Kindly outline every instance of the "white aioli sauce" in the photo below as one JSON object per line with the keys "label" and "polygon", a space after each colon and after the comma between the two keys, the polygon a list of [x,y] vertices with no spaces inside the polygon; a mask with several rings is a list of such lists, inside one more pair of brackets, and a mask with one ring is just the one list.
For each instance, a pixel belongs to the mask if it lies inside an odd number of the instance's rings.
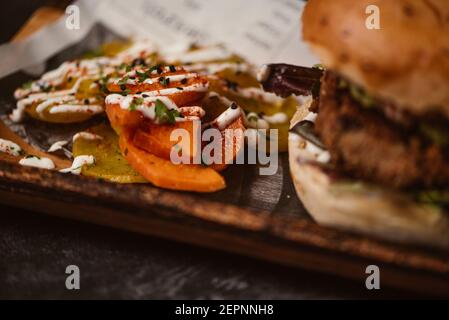
{"label": "white aioli sauce", "polygon": [[256,113],[252,112],[251,112],[247,114],[245,118],[245,126],[249,128],[262,129],[269,129],[269,123],[265,120],[260,118]]}
{"label": "white aioli sauce", "polygon": [[103,107],[99,105],[79,105],[65,104],[61,104],[63,105],[59,105],[52,107],[49,112],[50,114],[65,113],[86,113],[97,114],[103,112]]}
{"label": "white aioli sauce", "polygon": [[13,142],[9,140],[3,139],[0,138],[0,152],[3,152],[9,154],[13,156],[19,156],[22,150],[20,146]]}
{"label": "white aioli sauce", "polygon": [[81,155],[74,158],[72,165],[70,168],[68,168],[60,170],[61,173],[70,173],[78,175],[82,172],[81,171],[82,167],[86,165],[91,165],[95,163],[95,159],[94,156],[90,155]]}
{"label": "white aioli sauce", "polygon": [[270,70],[268,66],[266,65],[262,65],[258,71],[257,74],[257,79],[259,82],[263,82],[263,81],[267,80],[268,76],[269,76]]}
{"label": "white aioli sauce", "polygon": [[68,144],[68,141],[62,140],[60,141],[58,141],[52,144],[47,151],[48,152],[55,152],[59,150],[64,149],[62,148]]}
{"label": "white aioli sauce", "polygon": [[207,73],[212,74],[226,70],[230,70],[234,72],[248,72],[252,71],[249,65],[244,63],[237,63],[225,62],[223,63],[201,63],[190,65],[184,66],[184,69],[188,71],[202,71]]}
{"label": "white aioli sauce", "polygon": [[303,120],[312,121],[310,122],[315,122],[317,117],[317,113],[311,112],[309,112]]}
{"label": "white aioli sauce", "polygon": [[[70,89],[46,93],[39,93],[31,94],[27,97],[18,101],[16,106],[9,118],[14,122],[19,122],[23,120],[26,107],[38,101],[43,101],[36,110],[41,113],[52,104],[60,102],[68,102],[83,103],[75,98],[74,95],[77,91],[81,83],[85,78],[81,76]],[[102,107],[100,106],[101,110],[98,112],[98,105],[91,108],[85,108],[90,106],[85,104],[81,109],[79,104],[66,104],[61,108],[57,108],[61,105],[53,106],[49,113],[68,112],[91,112],[98,113],[103,111]],[[47,101],[52,100],[51,103]]]}
{"label": "white aioli sauce", "polygon": [[[160,78],[162,77],[169,80],[171,82],[178,82],[184,79],[190,79],[198,77],[198,73],[188,73],[184,74],[172,75],[165,76],[163,75],[156,77],[149,78],[144,80],[142,83],[147,84],[151,84],[158,83]],[[130,85],[134,85],[139,83],[138,79],[128,79],[125,83]],[[122,80],[118,79],[114,81],[116,85],[117,84]]]}
{"label": "white aioli sauce", "polygon": [[327,163],[330,161],[331,157],[329,151],[325,150],[322,149],[309,141],[304,141],[305,143],[305,147],[304,149],[315,157],[316,161],[322,163]]}
{"label": "white aioli sauce", "polygon": [[236,105],[235,106],[237,107],[230,107],[217,117],[214,121],[216,124],[219,130],[222,130],[229,126],[229,125],[242,115],[242,111],[240,107]]}
{"label": "white aioli sauce", "polygon": [[21,159],[18,163],[23,166],[27,166],[45,169],[51,170],[55,168],[55,166],[52,160],[48,158],[43,157],[41,158],[35,156],[32,156]]}
{"label": "white aioli sauce", "polygon": [[148,93],[141,93],[143,94],[123,96],[119,94],[111,94],[106,97],[106,104],[118,104],[122,109],[129,110],[131,105],[136,98],[142,98],[144,103],[135,105],[135,110],[139,111],[147,118],[154,120],[156,119],[155,107],[155,103],[158,99],[170,110],[179,110],[176,104],[169,98],[165,96],[150,96],[143,98],[142,95]]}
{"label": "white aioli sauce", "polygon": [[88,132],[84,131],[83,132],[79,132],[77,133],[73,136],[72,141],[74,142],[79,138],[87,140],[102,140],[103,138],[102,136]]}
{"label": "white aioli sauce", "polygon": [[272,93],[266,92],[259,88],[254,87],[250,87],[248,88],[237,88],[237,90],[232,92],[234,92],[241,97],[252,99],[259,100],[257,101],[273,104],[281,104],[283,101],[283,99],[279,97]]}
{"label": "white aioli sauce", "polygon": [[[122,109],[129,110],[132,104],[136,110],[139,111],[147,118],[154,120],[156,119],[155,108],[155,103],[158,99],[165,104],[168,109],[180,111],[179,107],[166,95],[185,92],[203,92],[208,90],[209,84],[208,82],[204,83],[195,83],[191,85],[182,87],[181,91],[179,88],[169,88],[158,90],[146,91],[138,94],[123,96],[119,94],[111,94],[106,97],[105,102],[107,104],[118,104]],[[143,99],[141,104],[133,105],[136,101],[136,98]],[[180,80],[186,77],[186,73],[182,75],[174,75]],[[183,121],[192,119],[191,117],[187,119],[179,117],[175,121]],[[191,74],[191,75],[196,77],[198,74]]]}
{"label": "white aioli sauce", "polygon": [[[101,113],[103,109],[96,105],[91,107],[81,107],[83,101],[76,100],[73,94],[76,93],[82,80],[87,79],[95,79],[99,78],[101,74],[107,75],[115,71],[115,67],[119,66],[125,62],[130,62],[135,59],[153,52],[155,48],[149,40],[142,40],[135,43],[129,48],[114,57],[101,57],[90,59],[66,62],[62,63],[58,68],[47,72],[38,80],[33,82],[28,89],[18,88],[14,94],[16,99],[20,99],[17,103],[17,105],[10,116],[11,121],[18,122],[22,121],[26,107],[36,102],[43,101],[38,107],[38,112],[41,112],[56,103],[63,103],[72,102],[59,108],[52,112],[55,107],[49,113],[74,112]],[[77,81],[71,89],[60,90],[47,93],[42,92],[42,87],[55,86],[62,84],[68,77],[77,78]],[[57,100],[49,101],[46,100],[57,98]]]}
{"label": "white aioli sauce", "polygon": [[269,123],[274,124],[278,124],[285,123],[288,121],[288,117],[285,113],[281,112],[279,112],[269,116],[268,115],[264,115],[263,118],[265,120]]}
{"label": "white aioli sauce", "polygon": [[186,107],[180,107],[179,109],[180,113],[187,117],[191,119],[192,117],[195,118],[200,118],[204,117],[206,113],[204,109],[202,107],[198,106],[190,106]]}
{"label": "white aioli sauce", "polygon": [[161,96],[184,92],[194,92],[192,91],[199,92],[204,92],[208,90],[209,84],[207,83],[195,83],[193,84],[188,86],[182,87],[182,90],[179,89],[175,87],[174,88],[170,88],[158,90],[148,91],[147,91],[143,93],[152,96]]}

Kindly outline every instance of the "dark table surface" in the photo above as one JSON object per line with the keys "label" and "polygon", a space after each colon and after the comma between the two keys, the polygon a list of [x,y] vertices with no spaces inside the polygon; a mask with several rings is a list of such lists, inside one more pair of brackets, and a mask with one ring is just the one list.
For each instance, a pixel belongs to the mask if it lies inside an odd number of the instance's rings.
{"label": "dark table surface", "polygon": [[[115,230],[56,218],[0,205],[0,298],[82,298],[223,299],[286,299],[403,298],[412,295],[382,287],[380,291],[367,291],[364,282],[356,282],[303,270],[287,268],[248,258]],[[16,0],[1,8],[0,15],[0,43],[8,41],[32,13],[41,5],[49,1],[34,1]],[[66,266],[74,264],[80,268],[81,278],[81,290],[70,291],[65,288]]]}
{"label": "dark table surface", "polygon": [[[339,278],[270,264],[262,261],[134,234],[111,229],[57,218],[7,207],[0,207],[0,298],[124,298],[139,299],[143,298],[164,299],[331,299],[358,298],[400,298],[407,297],[404,293],[382,287],[379,291],[367,291],[364,282],[354,282]],[[80,290],[70,291],[65,288],[65,267],[73,264],[79,266],[81,277]]]}

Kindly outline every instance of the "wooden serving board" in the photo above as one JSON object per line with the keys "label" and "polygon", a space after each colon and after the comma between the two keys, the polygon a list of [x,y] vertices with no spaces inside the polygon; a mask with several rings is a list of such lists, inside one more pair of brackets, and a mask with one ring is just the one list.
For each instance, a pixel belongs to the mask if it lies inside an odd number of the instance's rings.
{"label": "wooden serving board", "polygon": [[[439,296],[449,296],[449,253],[422,248],[417,248],[384,242],[319,226],[305,212],[294,191],[288,169],[287,154],[280,156],[280,172],[272,178],[257,177],[255,166],[236,166],[227,170],[226,177],[228,188],[222,192],[207,195],[163,190],[149,185],[121,185],[80,176],[66,175],[57,172],[19,166],[16,158],[0,155],[0,203],[63,217],[112,227],[241,254],[292,266],[310,269],[356,279],[364,286],[366,267],[371,264],[379,266],[381,273],[381,284],[412,290]],[[44,8],[37,11],[17,35],[16,42],[62,15],[55,9]],[[32,146],[2,123],[0,127],[0,137],[16,141],[30,153],[41,154],[46,143],[31,141]],[[53,134],[54,128],[39,124],[31,124],[31,133],[46,137]],[[67,160],[55,159],[58,166],[67,166]]]}

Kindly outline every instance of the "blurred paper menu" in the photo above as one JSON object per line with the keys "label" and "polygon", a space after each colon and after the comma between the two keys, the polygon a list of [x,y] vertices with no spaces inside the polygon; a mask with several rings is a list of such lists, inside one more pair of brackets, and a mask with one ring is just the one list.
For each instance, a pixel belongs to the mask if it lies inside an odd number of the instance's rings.
{"label": "blurred paper menu", "polygon": [[43,70],[42,63],[54,54],[82,40],[96,23],[100,22],[119,35],[136,38],[145,37],[155,42],[161,49],[167,51],[185,48],[193,42],[200,44],[224,44],[229,50],[241,55],[251,62],[257,64],[281,62],[310,66],[318,61],[309,51],[306,45],[300,39],[300,17],[305,4],[300,0],[128,0],[78,0],[73,4],[78,8],[80,21],[79,28],[67,28],[67,15],[61,17],[58,21],[43,28],[24,41],[8,43],[0,45],[0,78],[21,69],[38,67]]}
{"label": "blurred paper menu", "polygon": [[192,42],[205,43],[223,43],[231,50],[242,55],[254,63],[283,62],[310,65],[316,62],[316,58],[311,55],[307,47],[300,40],[300,16],[305,3],[299,0],[150,0],[134,0],[130,1],[116,0],[102,1],[96,11],[100,20],[113,30],[125,36],[144,36],[154,40],[158,44],[167,48],[185,45]]}

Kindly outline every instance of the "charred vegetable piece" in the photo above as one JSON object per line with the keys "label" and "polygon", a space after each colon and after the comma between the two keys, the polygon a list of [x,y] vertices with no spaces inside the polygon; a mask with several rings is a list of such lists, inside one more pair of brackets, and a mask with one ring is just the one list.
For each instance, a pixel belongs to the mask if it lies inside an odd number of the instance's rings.
{"label": "charred vegetable piece", "polygon": [[314,93],[319,86],[320,79],[323,74],[322,68],[310,68],[284,64],[270,64],[263,67],[265,68],[261,74],[259,79],[265,91],[274,93],[279,96],[283,97],[287,97],[291,95],[308,95]]}

